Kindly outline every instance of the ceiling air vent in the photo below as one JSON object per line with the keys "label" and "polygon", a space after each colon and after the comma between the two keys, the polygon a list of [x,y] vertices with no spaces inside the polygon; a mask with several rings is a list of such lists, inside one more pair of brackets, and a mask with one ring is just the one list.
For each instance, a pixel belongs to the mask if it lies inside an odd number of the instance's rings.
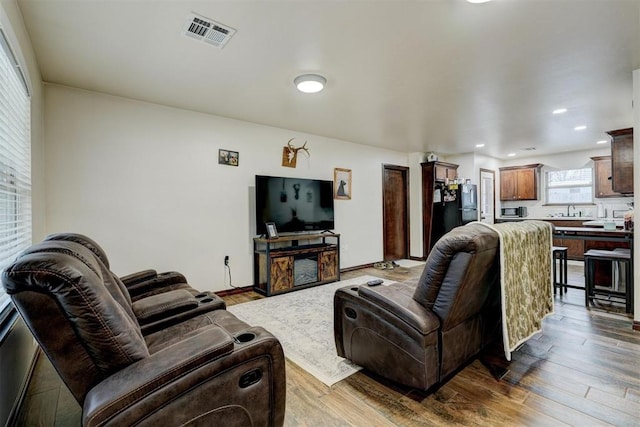
{"label": "ceiling air vent", "polygon": [[232,36],[235,34],[236,30],[225,25],[204,17],[194,14],[189,16],[184,28],[184,35],[218,47],[223,48]]}

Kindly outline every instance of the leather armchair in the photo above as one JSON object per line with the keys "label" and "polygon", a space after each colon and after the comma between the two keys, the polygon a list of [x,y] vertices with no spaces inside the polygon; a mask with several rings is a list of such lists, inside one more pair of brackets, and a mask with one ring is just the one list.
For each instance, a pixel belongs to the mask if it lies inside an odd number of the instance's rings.
{"label": "leather armchair", "polygon": [[425,390],[441,382],[477,354],[489,343],[499,335],[500,308],[499,273],[499,239],[495,232],[479,224],[470,224],[454,229],[439,240],[430,252],[423,272],[417,284],[395,283],[388,286],[369,287],[365,285],[338,289],[334,297],[334,335],[338,355],[383,377],[408,386]]}
{"label": "leather armchair", "polygon": [[23,254],[55,250],[64,251],[84,262],[91,259],[99,269],[100,273],[109,292],[135,316],[143,334],[146,335],[164,328],[169,325],[184,321],[203,313],[226,308],[224,301],[214,293],[197,291],[185,283],[186,288],[182,287],[175,289],[171,286],[161,286],[146,294],[141,294],[135,299],[131,297],[129,292],[131,288],[126,286],[119,277],[109,270],[106,255],[94,241],[84,236],[75,234],[66,233],[59,235],[54,235],[40,243],[25,250]]}
{"label": "leather armchair", "polygon": [[[194,295],[200,295],[202,292],[190,286],[184,276],[180,273],[173,271],[159,273],[153,269],[146,269],[117,278],[122,281],[133,301],[165,292],[183,289]],[[100,245],[94,240],[84,235],[77,233],[56,233],[48,236],[43,240],[48,241],[65,241],[74,242],[83,245],[93,252],[108,269],[110,269],[110,263],[106,253]],[[218,308],[225,308],[223,300],[219,299],[216,303],[218,304]],[[112,271],[113,277],[118,277]],[[215,299],[215,295],[210,296]]]}
{"label": "leather armchair", "polygon": [[33,245],[2,272],[2,283],[21,316],[71,392],[83,408],[83,426],[172,425],[278,426],[283,424],[285,404],[285,362],[281,346],[277,339],[261,327],[251,327],[225,310],[215,310],[171,324],[150,334],[143,334],[131,306],[106,267],[85,247],[72,242],[50,241]]}

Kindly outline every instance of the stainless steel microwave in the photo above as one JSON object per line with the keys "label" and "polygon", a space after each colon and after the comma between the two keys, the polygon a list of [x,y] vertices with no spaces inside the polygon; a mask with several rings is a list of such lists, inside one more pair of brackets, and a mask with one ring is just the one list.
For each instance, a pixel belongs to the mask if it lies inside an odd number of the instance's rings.
{"label": "stainless steel microwave", "polygon": [[527,207],[509,207],[507,208],[501,208],[501,216],[504,217],[524,217],[528,216]]}

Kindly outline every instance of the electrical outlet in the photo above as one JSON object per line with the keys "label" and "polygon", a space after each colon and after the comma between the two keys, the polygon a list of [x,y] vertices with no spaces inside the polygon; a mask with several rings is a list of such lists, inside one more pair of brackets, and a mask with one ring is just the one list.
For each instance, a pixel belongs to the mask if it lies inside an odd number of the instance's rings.
{"label": "electrical outlet", "polygon": [[229,262],[229,256],[227,255],[225,255],[224,260],[224,265],[227,266]]}

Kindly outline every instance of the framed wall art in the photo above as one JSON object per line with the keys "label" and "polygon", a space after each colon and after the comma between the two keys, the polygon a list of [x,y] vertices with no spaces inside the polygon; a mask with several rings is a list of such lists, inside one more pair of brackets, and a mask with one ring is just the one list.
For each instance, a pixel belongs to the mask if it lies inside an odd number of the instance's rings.
{"label": "framed wall art", "polygon": [[351,189],[352,173],[350,169],[334,168],[334,199],[344,199],[348,200],[351,199]]}
{"label": "framed wall art", "polygon": [[239,166],[239,152],[223,149],[219,149],[219,164],[234,166]]}

